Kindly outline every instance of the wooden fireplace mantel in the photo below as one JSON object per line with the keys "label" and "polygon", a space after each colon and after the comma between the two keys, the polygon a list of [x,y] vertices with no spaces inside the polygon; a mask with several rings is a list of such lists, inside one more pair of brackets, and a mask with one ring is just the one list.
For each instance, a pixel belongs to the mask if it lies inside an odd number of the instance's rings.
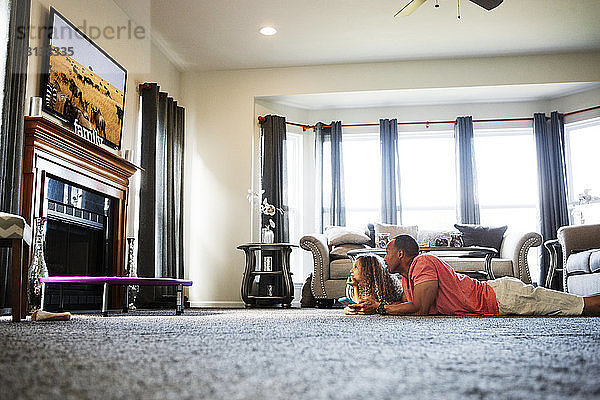
{"label": "wooden fireplace mantel", "polygon": [[113,257],[114,275],[121,276],[125,273],[126,220],[127,203],[129,191],[129,180],[140,168],[106,149],[89,142],[60,125],[42,117],[25,117],[25,130],[21,198],[21,215],[31,224],[35,217],[47,215],[46,200],[47,181],[49,177],[54,177],[98,192],[115,199]]}

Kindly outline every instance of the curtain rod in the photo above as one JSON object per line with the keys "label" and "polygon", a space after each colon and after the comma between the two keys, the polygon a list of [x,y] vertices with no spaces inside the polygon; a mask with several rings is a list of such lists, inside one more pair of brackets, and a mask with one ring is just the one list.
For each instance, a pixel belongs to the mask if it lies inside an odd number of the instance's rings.
{"label": "curtain rod", "polygon": [[[507,118],[503,119],[485,119],[473,120],[473,123],[504,122],[525,121],[533,121],[533,118]],[[424,121],[402,122],[398,122],[398,126],[405,125],[425,125],[427,126],[435,124],[455,124],[454,120],[450,121]],[[568,116],[584,112],[600,109],[600,105],[570,112],[563,114],[563,116]],[[365,123],[361,124],[342,124],[342,127],[358,127],[379,126],[379,123]],[[316,125],[308,125],[285,121],[287,125],[290,125],[300,127],[305,131],[309,129],[314,129]],[[265,117],[259,116],[259,122],[263,122]],[[332,127],[329,125],[323,125],[324,128]]]}
{"label": "curtain rod", "polygon": [[[452,120],[450,121],[422,121],[402,122],[398,122],[397,125],[426,125],[426,126],[434,124],[453,124],[457,121]],[[510,118],[506,119],[489,119],[473,120],[472,123],[479,122],[497,122],[518,121],[522,121],[533,120],[533,118]],[[352,127],[375,126],[379,126],[379,123],[368,123],[364,124],[347,124],[341,126],[343,127]],[[323,125],[323,127],[330,127],[330,125]],[[314,128],[309,126],[307,129]]]}
{"label": "curtain rod", "polygon": [[598,106],[596,106],[580,110],[578,110],[563,114],[563,116],[568,116],[584,112],[591,111],[598,109],[600,109],[600,105]]}

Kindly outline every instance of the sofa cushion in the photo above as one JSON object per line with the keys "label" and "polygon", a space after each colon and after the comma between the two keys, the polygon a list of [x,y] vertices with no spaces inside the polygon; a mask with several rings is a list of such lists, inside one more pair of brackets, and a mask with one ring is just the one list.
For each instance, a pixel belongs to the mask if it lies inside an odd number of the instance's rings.
{"label": "sofa cushion", "polygon": [[[478,259],[459,257],[444,257],[442,260],[451,265],[455,271],[485,271],[485,259],[483,258]],[[511,259],[493,258],[491,266],[494,274],[496,278],[507,276],[514,276],[513,267],[513,263]]]}
{"label": "sofa cushion", "polygon": [[375,240],[377,240],[379,233],[388,233],[390,236],[390,240],[399,235],[403,234],[407,234],[411,236],[416,240],[418,231],[418,225],[402,226],[390,224],[385,224],[377,223],[374,224],[375,232]]}
{"label": "sofa cushion", "polygon": [[593,273],[600,272],[600,249],[599,249],[595,251],[590,255],[590,260],[589,264],[590,268],[590,272]]}
{"label": "sofa cushion", "polygon": [[343,244],[367,244],[370,240],[369,236],[365,234],[365,231],[357,228],[346,227],[336,226],[330,226],[325,229],[324,234],[328,239],[328,244],[331,246],[337,246]]}
{"label": "sofa cushion", "polygon": [[499,253],[504,234],[508,228],[507,226],[495,227],[488,227],[479,225],[463,224],[455,224],[454,227],[460,231],[462,235],[463,244],[465,247],[474,246],[488,247],[495,248]]}
{"label": "sofa cushion", "polygon": [[600,274],[596,273],[594,274],[588,274],[572,275],[567,277],[567,287],[569,293],[584,297],[587,296],[591,296],[600,293]]}
{"label": "sofa cushion", "polygon": [[332,260],[339,259],[348,258],[347,252],[351,250],[362,249],[369,247],[365,244],[357,244],[348,243],[333,247],[330,253],[330,259]]}
{"label": "sofa cushion", "polygon": [[595,263],[596,270],[598,270],[598,254],[594,255],[593,260],[592,255],[600,252],[597,248],[596,250],[591,250],[583,251],[578,253],[572,254],[567,258],[566,268],[568,274],[576,274],[591,273],[592,261],[596,262]]}
{"label": "sofa cushion", "polygon": [[347,279],[350,273],[353,264],[351,260],[347,258],[343,259],[334,260],[330,262],[330,269],[329,273],[330,275],[330,279]]}

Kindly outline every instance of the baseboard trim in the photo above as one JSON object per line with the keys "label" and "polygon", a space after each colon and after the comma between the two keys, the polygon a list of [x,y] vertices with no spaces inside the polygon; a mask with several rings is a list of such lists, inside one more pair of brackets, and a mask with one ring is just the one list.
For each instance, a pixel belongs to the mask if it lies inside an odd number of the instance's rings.
{"label": "baseboard trim", "polygon": [[191,308],[245,308],[244,301],[190,301]]}
{"label": "baseboard trim", "polygon": [[[245,308],[245,305],[243,301],[190,301],[191,308]],[[294,282],[294,298],[292,302],[292,307],[300,307],[300,300],[303,283],[299,282]]]}

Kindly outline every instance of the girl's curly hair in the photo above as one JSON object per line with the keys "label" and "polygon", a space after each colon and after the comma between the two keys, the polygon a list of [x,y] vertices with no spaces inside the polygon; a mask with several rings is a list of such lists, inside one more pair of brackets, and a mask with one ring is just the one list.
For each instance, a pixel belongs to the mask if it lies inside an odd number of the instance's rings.
{"label": "girl's curly hair", "polygon": [[402,294],[402,288],[401,281],[397,275],[392,275],[385,266],[383,259],[379,256],[374,254],[366,254],[358,257],[356,261],[357,266],[361,269],[361,274],[364,278],[365,282],[359,283],[358,288],[360,298],[372,297],[377,301],[387,304],[400,301]]}

